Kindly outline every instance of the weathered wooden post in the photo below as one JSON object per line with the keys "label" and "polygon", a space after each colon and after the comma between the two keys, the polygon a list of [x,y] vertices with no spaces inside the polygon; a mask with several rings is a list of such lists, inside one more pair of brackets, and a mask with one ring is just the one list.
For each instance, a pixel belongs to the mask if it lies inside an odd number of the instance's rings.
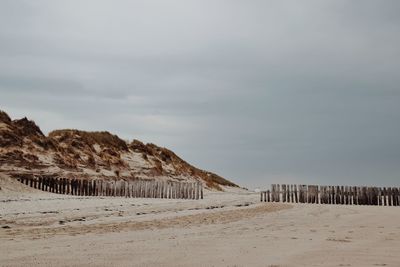
{"label": "weathered wooden post", "polygon": [[286,202],[286,185],[284,184],[281,185],[282,191],[282,202]]}
{"label": "weathered wooden post", "polygon": [[302,185],[298,185],[299,195],[299,203],[304,203],[304,196],[303,187]]}
{"label": "weathered wooden post", "polygon": [[384,206],[387,206],[387,191],[385,186],[383,189],[383,200]]}
{"label": "weathered wooden post", "polygon": [[319,186],[319,193],[317,197],[317,200],[319,197],[319,202],[320,204],[324,204],[324,186]]}
{"label": "weathered wooden post", "polygon": [[73,179],[68,179],[69,187],[69,194],[73,195],[72,194],[72,193],[73,187],[72,189],[73,184],[71,183],[73,183]]}
{"label": "weathered wooden post", "polygon": [[84,185],[84,180],[79,179],[80,194],[80,196],[84,196],[85,195],[84,193],[84,189],[85,183]]}
{"label": "weathered wooden post", "polygon": [[92,194],[92,185],[91,180],[87,180],[87,196],[91,196]]}
{"label": "weathered wooden post", "polygon": [[92,196],[98,196],[98,191],[97,193],[98,188],[97,188],[98,186],[97,179],[93,179],[92,181],[91,179],[92,189]]}
{"label": "weathered wooden post", "polygon": [[289,184],[287,184],[286,187],[286,198],[287,202],[291,202],[291,189]]}
{"label": "weathered wooden post", "polygon": [[170,181],[171,191],[171,199],[176,199],[176,188],[175,181]]}
{"label": "weathered wooden post", "polygon": [[60,181],[60,192],[61,194],[65,194],[65,182],[66,184],[65,178],[61,178]]}
{"label": "weathered wooden post", "polygon": [[40,180],[40,184],[39,188],[43,191],[45,191],[45,186],[44,179],[41,175],[39,178]]}
{"label": "weathered wooden post", "polygon": [[51,193],[53,188],[53,181],[52,183],[53,178],[52,177],[48,177],[48,190],[47,191]]}
{"label": "weathered wooden post", "polygon": [[145,185],[146,187],[146,182],[143,180],[141,180],[140,189],[140,193],[142,198],[145,198],[146,193],[146,189]]}
{"label": "weathered wooden post", "polygon": [[140,198],[141,196],[141,180],[135,180],[134,183],[134,197],[136,198]]}
{"label": "weathered wooden post", "polygon": [[340,204],[340,187],[338,186],[334,186],[335,193],[334,191],[335,199],[335,204]]}
{"label": "weathered wooden post", "polygon": [[314,192],[313,187],[312,185],[308,185],[307,188],[308,195],[307,199],[307,203],[314,203]]}
{"label": "weathered wooden post", "polygon": [[75,179],[75,195],[80,196],[81,194],[81,181],[79,179]]}
{"label": "weathered wooden post", "polygon": [[308,203],[309,195],[308,186],[306,185],[302,185],[303,188],[304,200],[303,199],[304,203]]}
{"label": "weathered wooden post", "polygon": [[175,182],[176,184],[176,195],[177,193],[176,198],[179,199],[181,198],[181,184],[179,182]]}
{"label": "weathered wooden post", "polygon": [[89,185],[88,180],[85,180],[83,181],[84,185],[84,195],[87,196],[89,195]]}
{"label": "weathered wooden post", "polygon": [[135,198],[139,198],[140,196],[140,180],[135,180],[133,183],[133,197]]}
{"label": "weathered wooden post", "polygon": [[74,178],[70,179],[68,179],[69,187],[69,194],[74,195]]}
{"label": "weathered wooden post", "polygon": [[52,178],[51,177],[47,177],[47,192],[51,192],[52,188]]}
{"label": "weathered wooden post", "polygon": [[132,181],[127,181],[127,190],[126,188],[127,192],[127,196],[128,198],[132,198],[133,197],[132,186]]}
{"label": "weathered wooden post", "polygon": [[145,180],[143,182],[143,196],[144,198],[148,198],[148,182],[149,181]]}
{"label": "weathered wooden post", "polygon": [[336,204],[336,197],[335,190],[335,186],[330,186],[331,193],[330,191],[331,197],[331,204]]}
{"label": "weathered wooden post", "polygon": [[112,196],[112,182],[110,181],[106,181],[106,196]]}
{"label": "weathered wooden post", "polygon": [[59,194],[60,192],[60,178],[56,178],[55,181],[55,193]]}
{"label": "weathered wooden post", "polygon": [[70,194],[73,195],[74,195],[74,191],[75,193],[74,188],[74,180],[76,179],[73,178],[68,180],[70,181]]}
{"label": "weathered wooden post", "polygon": [[34,175],[32,178],[32,183],[31,187],[34,188],[36,188],[36,178]]}
{"label": "weathered wooden post", "polygon": [[189,191],[188,188],[189,190],[189,183],[185,183],[185,198],[188,199],[189,199],[189,193],[188,195]]}
{"label": "weathered wooden post", "polygon": [[135,194],[135,188],[136,180],[134,180],[129,183],[130,196],[131,198],[135,198],[136,197]]}
{"label": "weathered wooden post", "polygon": [[80,181],[81,191],[81,196],[85,196],[85,180],[78,180]]}
{"label": "weathered wooden post", "polygon": [[353,188],[354,187],[350,186],[348,188],[348,203],[349,205],[353,205]]}
{"label": "weathered wooden post", "polygon": [[42,188],[42,178],[40,175],[38,178],[38,189],[41,190]]}
{"label": "weathered wooden post", "polygon": [[58,190],[59,194],[64,194],[63,191],[63,186],[64,178],[59,178],[58,181]]}
{"label": "weathered wooden post", "polygon": [[303,203],[308,203],[308,191],[307,189],[309,188],[305,185],[301,185],[302,189],[303,197]]}
{"label": "weathered wooden post", "polygon": [[167,197],[168,199],[172,199],[172,186],[171,181],[167,181],[167,185],[166,183],[167,189]]}
{"label": "weathered wooden post", "polygon": [[274,202],[275,202],[275,185],[273,184],[271,184],[271,201]]}
{"label": "weathered wooden post", "polygon": [[163,198],[167,199],[168,197],[168,190],[169,190],[167,181],[163,181]]}
{"label": "weathered wooden post", "polygon": [[326,201],[327,203],[325,204],[331,204],[331,186],[326,186]]}
{"label": "weathered wooden post", "polygon": [[52,177],[50,179],[50,192],[53,193],[55,192],[55,179],[56,178]]}
{"label": "weathered wooden post", "polygon": [[67,178],[63,178],[65,179],[65,193],[67,196],[70,192],[69,191],[69,181],[71,181]]}
{"label": "weathered wooden post", "polygon": [[83,193],[82,191],[82,196],[87,196],[88,194],[87,190],[88,188],[88,184],[86,179],[84,180],[82,180],[82,189]]}
{"label": "weathered wooden post", "polygon": [[133,197],[135,198],[139,198],[140,196],[140,180],[135,180],[133,183]]}
{"label": "weathered wooden post", "polygon": [[348,205],[348,190],[347,186],[343,186],[342,189],[343,187],[343,203],[344,205]]}
{"label": "weathered wooden post", "polygon": [[379,186],[377,189],[377,195],[378,201],[377,205],[380,206],[382,205],[382,194],[381,189]]}
{"label": "weathered wooden post", "polygon": [[182,182],[179,183],[181,187],[181,199],[185,199],[185,187],[186,183]]}
{"label": "weathered wooden post", "polygon": [[297,203],[298,203],[298,189],[296,184],[293,185],[294,191],[294,202]]}
{"label": "weathered wooden post", "polygon": [[200,185],[199,182],[196,182],[194,185],[194,193],[196,197],[194,198],[197,200],[200,198],[199,193],[199,189]]}
{"label": "weathered wooden post", "polygon": [[50,193],[54,193],[54,179],[55,178],[51,177],[49,179],[49,191]]}
{"label": "weathered wooden post", "polygon": [[396,199],[395,201],[396,196],[395,189],[393,186],[391,189],[392,204],[392,206],[397,206],[396,203]]}
{"label": "weathered wooden post", "polygon": [[75,182],[74,180],[75,195],[80,196],[80,187],[81,183],[80,185],[80,180],[76,178],[74,178]]}
{"label": "weathered wooden post", "polygon": [[57,178],[55,180],[55,193],[59,194],[60,192],[60,180],[61,179]]}

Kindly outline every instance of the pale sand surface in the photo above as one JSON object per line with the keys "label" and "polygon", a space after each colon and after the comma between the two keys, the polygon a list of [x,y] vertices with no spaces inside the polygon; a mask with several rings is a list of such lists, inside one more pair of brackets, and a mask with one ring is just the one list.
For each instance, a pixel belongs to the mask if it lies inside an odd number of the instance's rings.
{"label": "pale sand surface", "polygon": [[0,184],[0,227],[9,226],[9,229],[0,228],[0,266],[7,266],[400,266],[400,207],[339,206],[319,205],[259,203],[259,195],[241,192],[221,193],[207,193],[204,200],[177,200],[74,197],[50,194],[22,187],[17,194],[7,190],[7,185]]}

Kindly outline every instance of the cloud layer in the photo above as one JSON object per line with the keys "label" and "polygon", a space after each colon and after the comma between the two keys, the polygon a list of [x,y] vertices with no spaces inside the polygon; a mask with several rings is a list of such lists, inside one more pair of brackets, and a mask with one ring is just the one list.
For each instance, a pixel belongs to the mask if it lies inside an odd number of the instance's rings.
{"label": "cloud layer", "polygon": [[0,2],[0,107],[15,117],[27,116],[35,120],[46,132],[58,128],[76,128],[90,130],[109,130],[126,139],[135,138],[169,147],[193,164],[216,172],[244,186],[264,187],[273,182],[397,185],[400,180],[400,22],[400,3],[396,1],[347,1],[343,0],[317,1],[99,1],[10,1]]}

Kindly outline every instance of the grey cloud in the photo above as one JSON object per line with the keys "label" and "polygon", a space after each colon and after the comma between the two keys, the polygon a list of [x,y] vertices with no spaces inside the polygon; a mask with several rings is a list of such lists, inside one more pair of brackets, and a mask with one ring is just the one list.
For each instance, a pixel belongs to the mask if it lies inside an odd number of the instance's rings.
{"label": "grey cloud", "polygon": [[27,116],[36,120],[46,132],[56,128],[81,128],[89,130],[109,130],[126,139],[137,138],[172,148],[184,158],[200,167],[212,170],[245,186],[267,186],[270,182],[337,183],[394,185],[399,182],[400,143],[398,139],[400,131],[400,91],[399,86],[400,53],[399,18],[400,4],[396,1],[314,1],[122,1],[3,1],[0,5],[0,107],[15,116]]}

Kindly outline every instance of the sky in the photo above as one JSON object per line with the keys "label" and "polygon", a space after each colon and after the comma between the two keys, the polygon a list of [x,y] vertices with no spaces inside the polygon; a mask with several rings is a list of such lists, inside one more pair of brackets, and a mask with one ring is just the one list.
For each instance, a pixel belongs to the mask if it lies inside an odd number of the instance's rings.
{"label": "sky", "polygon": [[247,188],[266,188],[272,183],[293,183],[331,185],[363,185],[400,186],[400,0],[339,0],[267,1],[175,0],[112,1],[92,0],[36,1],[4,0],[0,2],[0,108],[14,118],[27,117],[34,120],[46,134],[55,129],[108,130],[126,140],[137,139],[169,148],[195,166],[212,171]]}

